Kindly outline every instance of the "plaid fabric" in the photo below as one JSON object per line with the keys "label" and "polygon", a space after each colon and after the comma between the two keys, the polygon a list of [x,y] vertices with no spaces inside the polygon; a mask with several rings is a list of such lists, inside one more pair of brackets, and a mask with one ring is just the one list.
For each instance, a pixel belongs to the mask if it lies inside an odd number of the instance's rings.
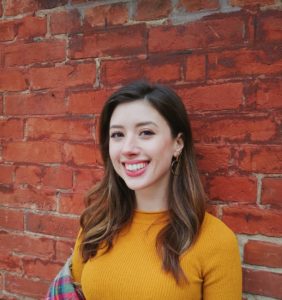
{"label": "plaid fabric", "polygon": [[72,278],[71,269],[71,257],[69,257],[67,261],[63,267],[59,272],[53,281],[49,289],[48,293],[46,297],[46,300],[85,300],[85,297],[84,297],[79,284],[73,282]]}

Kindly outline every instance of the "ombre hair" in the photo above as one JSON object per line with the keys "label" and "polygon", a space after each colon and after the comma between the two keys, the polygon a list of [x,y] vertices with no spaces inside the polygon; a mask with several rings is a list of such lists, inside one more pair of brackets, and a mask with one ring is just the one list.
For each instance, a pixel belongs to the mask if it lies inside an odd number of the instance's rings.
{"label": "ombre hair", "polygon": [[156,249],[160,257],[160,261],[164,270],[171,273],[178,284],[183,280],[187,283],[187,279],[180,265],[180,257],[193,243],[196,239],[203,221],[205,212],[205,195],[196,164],[190,123],[184,106],[179,96],[172,90],[165,86],[157,84],[151,84],[145,81],[137,81],[123,87],[112,94],[105,104],[100,117],[100,148],[105,170],[104,176],[100,182],[90,190],[86,198],[87,207],[81,217],[82,237],[81,250],[84,263],[96,255],[99,248],[103,245],[106,254],[113,246],[113,240],[123,228],[131,223],[136,205],[135,195],[134,191],[129,189],[123,180],[115,171],[109,155],[109,129],[111,117],[116,107],[120,104],[135,101],[146,101],[161,114],[168,124],[173,138],[177,137],[181,132],[184,145],[175,170],[170,176],[168,198],[168,221],[157,235],[156,244]]}

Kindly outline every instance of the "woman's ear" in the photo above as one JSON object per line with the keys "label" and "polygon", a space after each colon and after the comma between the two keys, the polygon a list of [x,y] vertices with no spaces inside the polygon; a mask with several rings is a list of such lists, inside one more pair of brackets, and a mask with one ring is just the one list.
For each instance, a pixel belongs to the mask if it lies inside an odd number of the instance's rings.
{"label": "woman's ear", "polygon": [[175,148],[174,157],[178,157],[181,153],[184,146],[183,134],[182,133],[178,133],[178,134],[175,140]]}

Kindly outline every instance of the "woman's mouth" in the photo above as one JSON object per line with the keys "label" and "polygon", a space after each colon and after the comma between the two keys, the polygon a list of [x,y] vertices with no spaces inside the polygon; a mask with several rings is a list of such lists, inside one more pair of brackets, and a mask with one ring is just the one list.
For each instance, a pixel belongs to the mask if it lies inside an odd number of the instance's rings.
{"label": "woman's mouth", "polygon": [[141,176],[146,170],[149,163],[149,161],[145,161],[147,162],[139,162],[123,163],[125,170],[127,176],[134,177]]}

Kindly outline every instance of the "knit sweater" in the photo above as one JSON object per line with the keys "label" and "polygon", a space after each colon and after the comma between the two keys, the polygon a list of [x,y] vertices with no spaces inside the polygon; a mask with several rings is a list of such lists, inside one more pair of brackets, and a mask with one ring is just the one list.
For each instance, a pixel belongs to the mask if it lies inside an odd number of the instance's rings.
{"label": "knit sweater", "polygon": [[74,280],[81,283],[83,292],[86,298],[90,300],[143,300],[147,299],[158,300],[241,300],[242,280],[241,267],[237,241],[233,232],[221,221],[208,213],[206,213],[199,235],[195,243],[181,256],[180,264],[188,279],[188,284],[178,285],[171,274],[163,271],[161,260],[157,253],[155,245],[156,237],[165,222],[166,212],[151,213],[136,211],[131,225],[124,229],[119,235],[110,251],[103,255],[101,248],[95,257],[83,264],[79,249],[80,237],[76,242],[73,255],[73,271]]}

